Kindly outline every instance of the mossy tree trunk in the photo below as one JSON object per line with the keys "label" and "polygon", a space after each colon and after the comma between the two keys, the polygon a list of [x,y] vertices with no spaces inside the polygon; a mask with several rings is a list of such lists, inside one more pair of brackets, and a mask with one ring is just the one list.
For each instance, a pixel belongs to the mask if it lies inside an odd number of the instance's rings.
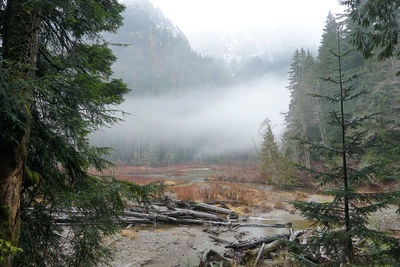
{"label": "mossy tree trunk", "polygon": [[[32,90],[28,85],[18,87],[10,86],[7,93],[12,96],[19,99],[22,106],[17,108],[25,113],[23,123],[17,127],[13,127],[12,138],[8,136],[0,135],[0,203],[1,207],[0,220],[0,238],[5,241],[9,241],[13,246],[17,246],[19,235],[19,223],[18,216],[20,205],[21,191],[24,174],[26,156],[30,130],[30,107],[29,103],[32,98]],[[37,7],[31,4],[35,1],[15,0],[8,0],[5,15],[2,32],[4,68],[9,70],[10,75],[7,82],[11,84],[19,80],[28,80],[34,78],[36,66],[38,49],[38,37],[40,22],[40,15]],[[11,265],[12,259],[12,255],[5,255],[7,259],[6,265]],[[0,118],[3,124],[10,118]]]}

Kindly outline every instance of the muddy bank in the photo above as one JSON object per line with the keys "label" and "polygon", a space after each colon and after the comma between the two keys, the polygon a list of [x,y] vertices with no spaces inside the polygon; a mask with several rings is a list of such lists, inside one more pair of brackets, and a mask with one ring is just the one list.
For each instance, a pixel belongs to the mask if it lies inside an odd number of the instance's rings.
{"label": "muddy bank", "polygon": [[[203,227],[161,227],[159,228],[144,228],[137,231],[133,228],[130,235],[125,231],[118,235],[113,237],[111,241],[116,252],[114,260],[110,262],[111,266],[131,267],[142,266],[163,266],[167,267],[176,266],[194,266],[199,263],[203,252],[207,252],[210,248],[222,253],[225,249],[222,245],[214,243],[203,230]],[[220,235],[233,241],[234,232],[229,232]]]}
{"label": "muddy bank", "polygon": [[[230,242],[237,240],[246,240],[258,237],[262,237],[279,233],[283,233],[289,230],[285,228],[241,228],[238,230],[231,230],[227,228],[221,228],[206,226],[175,226],[160,225],[156,226],[145,226],[123,230],[120,234],[114,236],[107,241],[115,251],[115,256],[114,261],[110,262],[111,266],[126,267],[147,266],[152,267],[161,266],[196,266],[200,262],[200,258],[211,249],[223,254],[226,249],[224,244],[214,242],[204,230],[220,231],[219,237]],[[274,223],[293,222],[294,229],[300,229],[306,226],[305,222],[301,216],[297,214],[292,214],[287,211],[281,210],[276,210],[266,214],[258,214],[264,216],[250,217],[248,222],[269,224]]]}
{"label": "muddy bank", "polygon": [[[115,256],[114,260],[110,262],[110,266],[123,267],[127,267],[146,266],[150,267],[193,266],[198,266],[202,256],[212,249],[222,254],[226,251],[224,244],[214,242],[204,230],[219,230],[215,227],[199,226],[173,226],[160,225],[156,226],[145,226],[124,230],[120,233],[108,239],[107,242],[115,251]],[[283,210],[274,210],[268,213],[260,214],[256,217],[250,217],[248,222],[267,223],[273,223],[292,222],[294,230],[304,229],[310,226],[299,214],[292,214]],[[236,240],[248,240],[257,237],[263,237],[285,232],[289,229],[265,228],[240,228],[240,230],[230,230],[224,228],[218,237],[225,240],[232,242]],[[381,230],[388,230],[393,234],[398,236],[400,229],[400,215],[395,214],[395,206],[383,213],[380,213],[373,217],[371,221],[373,225]],[[268,260],[264,262],[267,264]]]}

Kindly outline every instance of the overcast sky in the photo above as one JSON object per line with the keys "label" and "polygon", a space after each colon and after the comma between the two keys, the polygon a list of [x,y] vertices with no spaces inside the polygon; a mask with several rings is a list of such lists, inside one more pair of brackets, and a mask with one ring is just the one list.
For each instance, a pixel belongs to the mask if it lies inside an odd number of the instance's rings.
{"label": "overcast sky", "polygon": [[[320,42],[323,27],[329,11],[335,14],[343,12],[344,7],[339,4],[339,0],[148,0],[155,6],[162,10],[165,16],[180,28],[188,38],[193,48],[198,52],[207,54],[217,45],[216,41],[225,33],[242,42],[245,40],[273,53],[291,51],[302,46],[315,52]],[[120,0],[126,3],[142,0]]]}
{"label": "overcast sky", "polygon": [[[123,109],[134,115],[127,118],[120,128],[114,129],[109,136],[113,138],[124,139],[116,133],[134,136],[136,131],[140,131],[144,135],[158,134],[160,139],[173,136],[193,145],[207,139],[208,143],[202,144],[199,153],[217,152],[254,147],[254,142],[258,136],[258,129],[265,118],[269,118],[276,134],[280,134],[284,128],[284,118],[282,113],[287,112],[290,100],[287,88],[287,70],[279,75],[270,73],[261,79],[227,88],[220,88],[215,94],[207,93],[211,90],[198,90],[203,93],[195,96],[189,90],[187,94],[172,97],[164,96],[142,99],[132,98],[125,103]],[[226,35],[235,37],[226,41],[233,43],[248,43],[249,50],[255,54],[267,52],[278,57],[292,55],[296,48],[302,47],[313,51],[315,56],[329,10],[335,13],[342,12],[343,7],[339,5],[338,0],[148,0],[163,12],[165,16],[181,29],[188,38],[196,52],[208,52],[219,45],[215,40]],[[217,50],[210,54],[219,57],[225,51]],[[120,0],[126,3],[144,0]]]}
{"label": "overcast sky", "polygon": [[[285,26],[289,25],[292,27],[306,27],[319,32],[330,9],[333,13],[340,12],[343,8],[338,4],[338,0],[150,0],[154,5],[162,10],[164,14],[182,29],[186,33],[197,31],[214,30],[232,31],[251,28],[264,27],[270,25],[275,27],[280,25]],[[133,0],[125,0],[129,2]]]}

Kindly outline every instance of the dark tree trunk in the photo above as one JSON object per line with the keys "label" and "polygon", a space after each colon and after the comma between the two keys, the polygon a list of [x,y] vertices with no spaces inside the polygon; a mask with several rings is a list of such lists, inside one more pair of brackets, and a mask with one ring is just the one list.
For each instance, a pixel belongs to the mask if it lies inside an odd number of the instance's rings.
{"label": "dark tree trunk", "polygon": [[[342,137],[342,158],[343,178],[343,182],[345,191],[344,198],[345,223],[346,227],[345,231],[347,232],[351,231],[352,226],[350,221],[349,200],[348,196],[349,192],[348,178],[347,165],[346,138],[346,126],[344,116],[344,97],[342,76],[341,61],[340,35],[340,30],[338,30],[337,42],[338,54],[338,63],[340,94],[341,99],[340,104],[341,125]],[[353,252],[352,239],[350,235],[346,240],[345,249],[346,260],[352,263],[353,261]]]}
{"label": "dark tree trunk", "polygon": [[[30,130],[30,111],[29,101],[24,101],[32,98],[32,89],[28,87],[23,86],[16,88],[10,86],[7,93],[12,96],[22,100],[23,106],[17,108],[26,112],[26,118],[22,127],[16,127],[13,133],[14,140],[10,142],[10,139],[0,135],[0,237],[6,241],[10,241],[15,247],[18,243],[19,233],[19,221],[18,216],[20,205],[21,190],[25,167],[25,163]],[[4,53],[3,58],[8,62],[2,67],[16,70],[13,66],[19,66],[18,71],[13,71],[8,81],[11,84],[19,79],[28,80],[35,76],[38,47],[38,37],[40,22],[38,8],[29,3],[31,1],[19,0],[8,0],[5,12],[5,18],[3,23],[2,44]],[[7,259],[6,266],[11,265],[12,257],[9,255],[5,255]],[[7,118],[0,117],[2,123],[6,122]]]}

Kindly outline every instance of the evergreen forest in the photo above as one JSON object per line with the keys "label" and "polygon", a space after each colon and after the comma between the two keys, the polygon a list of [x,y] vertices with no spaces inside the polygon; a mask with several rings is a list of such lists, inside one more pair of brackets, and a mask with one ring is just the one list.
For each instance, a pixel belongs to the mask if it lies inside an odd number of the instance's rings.
{"label": "evergreen forest", "polygon": [[400,266],[400,0],[283,1],[209,1],[109,0],[0,0],[0,267],[44,266],[99,267],[110,266]]}

